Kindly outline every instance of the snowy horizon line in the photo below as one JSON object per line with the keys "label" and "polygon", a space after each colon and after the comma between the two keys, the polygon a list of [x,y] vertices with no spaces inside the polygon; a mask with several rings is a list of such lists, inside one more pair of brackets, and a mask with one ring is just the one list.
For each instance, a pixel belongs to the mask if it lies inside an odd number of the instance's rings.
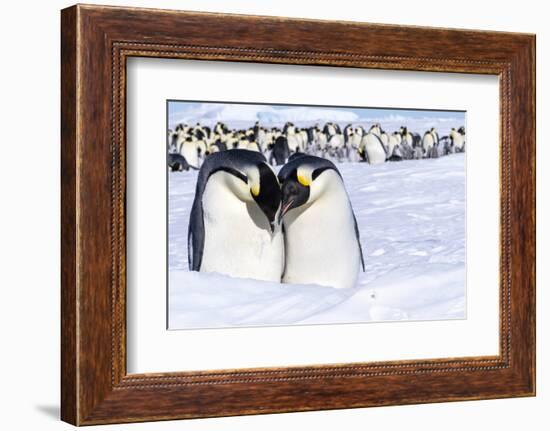
{"label": "snowy horizon line", "polygon": [[408,116],[402,109],[396,109],[386,115],[359,115],[368,113],[360,111],[371,111],[371,114],[383,108],[347,108],[325,107],[265,105],[219,103],[205,103],[171,102],[169,106],[168,119],[169,127],[173,128],[179,124],[194,124],[198,122],[203,125],[212,126],[220,121],[229,124],[233,123],[254,125],[258,121],[261,125],[276,126],[281,126],[288,122],[299,124],[308,123],[312,125],[316,123],[333,122],[340,125],[349,124],[380,123],[403,123],[427,124],[429,123],[446,125],[452,122],[457,123],[457,127],[465,124],[465,113],[458,115],[458,111],[422,110],[409,110]]}
{"label": "snowy horizon line", "polygon": [[[255,122],[266,123],[296,122],[344,122],[353,124],[356,123],[370,123],[368,122],[377,123],[403,121],[403,122],[410,121],[425,121],[444,122],[463,121],[465,120],[457,117],[451,118],[418,117],[394,117],[390,116],[388,117],[370,117],[347,121],[348,120],[339,120],[324,118],[314,118],[305,120],[301,119],[296,120],[290,119],[286,120],[264,121],[256,118],[250,119],[244,119],[236,118],[232,119],[228,118],[222,119],[208,119],[209,122],[214,124],[217,122],[251,122],[253,125]],[[201,122],[200,120],[192,117],[184,117],[177,120],[169,120],[173,124]]]}
{"label": "snowy horizon line", "polygon": [[173,128],[180,124],[186,124],[192,126],[198,123],[204,126],[213,126],[219,122],[227,124],[241,124],[248,123],[252,127],[257,121],[260,125],[271,126],[282,126],[287,122],[298,124],[309,123],[312,127],[316,124],[322,125],[328,122],[336,123],[340,125],[347,124],[355,125],[368,123],[369,124],[402,123],[403,127],[408,123],[432,123],[436,124],[445,123],[456,123],[458,127],[465,125],[465,119],[461,118],[432,118],[428,117],[412,118],[396,118],[386,117],[382,118],[377,117],[373,118],[362,118],[355,120],[338,120],[323,118],[318,118],[306,120],[286,120],[264,121],[260,119],[209,119],[206,121],[201,121],[201,119],[189,118],[181,118],[177,120],[169,120],[169,128]]}

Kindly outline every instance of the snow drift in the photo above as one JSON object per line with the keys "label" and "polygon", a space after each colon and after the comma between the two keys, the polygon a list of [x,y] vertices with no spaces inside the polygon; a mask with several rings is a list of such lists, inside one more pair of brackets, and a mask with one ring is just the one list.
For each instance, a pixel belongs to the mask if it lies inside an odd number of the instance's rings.
{"label": "snow drift", "polygon": [[232,278],[223,275],[189,272],[187,268],[187,228],[197,175],[195,171],[169,174],[169,329],[178,329],[274,325],[371,322],[375,321],[465,319],[465,154],[456,154],[441,158],[395,162],[374,166],[363,163],[343,163],[338,165],[343,177],[358,221],[366,266],[365,272],[360,274],[357,286],[351,290],[312,285],[293,285]]}

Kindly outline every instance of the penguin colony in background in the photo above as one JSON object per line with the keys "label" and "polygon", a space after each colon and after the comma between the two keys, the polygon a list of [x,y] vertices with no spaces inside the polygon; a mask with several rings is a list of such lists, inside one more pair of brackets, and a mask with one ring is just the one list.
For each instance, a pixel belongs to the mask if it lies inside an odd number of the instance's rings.
{"label": "penguin colony in background", "polygon": [[364,265],[357,222],[340,173],[332,162],[319,157],[294,153],[276,176],[264,155],[257,151],[244,149],[216,152],[205,159],[199,172],[189,225],[188,238],[189,269],[194,271],[215,272],[235,277],[290,283],[315,284],[341,288],[355,288],[359,271]]}
{"label": "penguin colony in background", "polygon": [[448,136],[439,136],[434,127],[428,130],[422,135],[411,132],[404,126],[392,133],[385,132],[378,123],[374,124],[367,130],[362,126],[349,124],[342,130],[338,123],[328,122],[322,127],[318,124],[310,127],[297,127],[291,122],[287,122],[282,128],[261,126],[259,122],[247,129],[231,129],[221,122],[217,122],[212,128],[198,123],[194,126],[180,124],[168,132],[168,165],[170,170],[175,171],[198,169],[210,155],[222,151],[238,149],[250,150],[262,154],[270,165],[277,166],[285,164],[293,154],[307,154],[327,159],[336,162],[355,162],[362,161],[374,165],[392,161],[441,157],[450,154],[465,151],[466,135],[464,126],[457,129],[453,128]]}

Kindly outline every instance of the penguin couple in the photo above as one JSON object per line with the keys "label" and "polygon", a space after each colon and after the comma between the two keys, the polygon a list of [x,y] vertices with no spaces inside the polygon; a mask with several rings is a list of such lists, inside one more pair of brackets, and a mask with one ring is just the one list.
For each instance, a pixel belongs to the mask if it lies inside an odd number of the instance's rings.
{"label": "penguin couple", "polygon": [[351,288],[355,286],[359,271],[364,265],[357,222],[340,173],[333,163],[323,158],[300,154],[293,155],[276,176],[263,155],[254,151],[234,149],[209,155],[200,169],[189,223],[188,240],[189,269],[194,271],[215,272],[235,277],[296,284],[315,284],[337,288]]}

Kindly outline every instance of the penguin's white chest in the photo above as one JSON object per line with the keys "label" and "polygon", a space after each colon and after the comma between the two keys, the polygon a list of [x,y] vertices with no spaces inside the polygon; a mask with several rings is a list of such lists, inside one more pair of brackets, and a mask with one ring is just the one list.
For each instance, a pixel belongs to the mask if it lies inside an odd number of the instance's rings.
{"label": "penguin's white chest", "polygon": [[399,143],[398,139],[394,136],[389,136],[387,145],[388,147],[388,154],[389,156],[393,155],[393,153],[395,149],[399,144]]}
{"label": "penguin's white chest", "polygon": [[369,164],[377,164],[384,163],[386,159],[386,153],[384,149],[380,140],[375,136],[371,132],[362,138],[362,145],[363,145],[368,157]]}
{"label": "penguin's white chest", "polygon": [[199,166],[197,147],[194,142],[189,142],[185,141],[182,146],[180,151],[183,157],[185,158],[189,165],[198,168]]}
{"label": "penguin's white chest", "polygon": [[281,230],[278,226],[273,234],[271,232],[267,218],[259,208],[255,202],[243,202],[227,190],[220,187],[215,174],[208,182],[203,195],[203,210],[205,238],[200,272],[215,272],[235,277],[280,282],[283,268],[284,244]]}
{"label": "penguin's white chest", "polygon": [[452,141],[456,150],[462,151],[464,144],[465,140],[463,136],[459,133],[454,131],[451,134]]}
{"label": "penguin's white chest", "polygon": [[355,287],[360,267],[360,255],[359,246],[355,232],[355,224],[351,208],[344,191],[345,199],[326,199],[318,200],[308,207],[298,208],[289,211],[285,217],[285,269],[283,277],[283,283],[314,284],[339,288],[350,288]]}
{"label": "penguin's white chest", "polygon": [[300,140],[298,136],[298,135],[293,134],[289,134],[287,138],[287,142],[290,150],[294,152],[300,150]]}
{"label": "penguin's white chest", "polygon": [[361,142],[361,136],[360,136],[356,134],[352,136],[351,137],[349,141],[349,142],[352,148],[356,149],[360,147],[359,146]]}
{"label": "penguin's white chest", "polygon": [[326,147],[327,143],[327,138],[325,134],[323,133],[319,133],[316,140],[317,144],[318,145],[320,149],[324,149]]}
{"label": "penguin's white chest", "polygon": [[423,138],[423,146],[426,151],[429,151],[434,145],[434,139],[432,134],[430,133],[428,134],[426,134]]}

